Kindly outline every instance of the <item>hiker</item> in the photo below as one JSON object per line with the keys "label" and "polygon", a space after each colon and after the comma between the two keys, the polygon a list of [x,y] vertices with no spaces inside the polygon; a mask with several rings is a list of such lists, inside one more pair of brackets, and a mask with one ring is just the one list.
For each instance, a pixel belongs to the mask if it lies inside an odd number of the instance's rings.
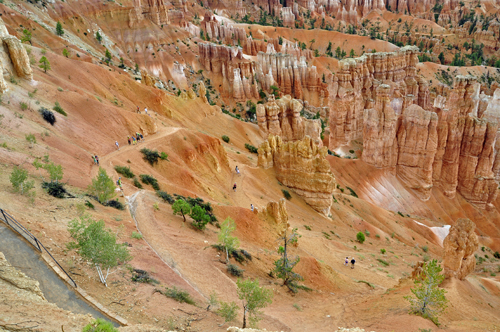
{"label": "hiker", "polygon": [[116,141],[115,140],[115,144],[118,150],[120,150],[119,145],[120,144]]}
{"label": "hiker", "polygon": [[92,156],[93,164],[96,164],[96,160],[94,156],[95,155],[90,155]]}
{"label": "hiker", "polygon": [[236,191],[237,186],[235,182],[233,186],[233,191],[237,192]]}
{"label": "hiker", "polygon": [[137,143],[138,142],[140,142],[140,136],[138,132],[136,132]]}
{"label": "hiker", "polygon": [[99,159],[97,155],[95,155],[96,164],[99,166]]}
{"label": "hiker", "polygon": [[348,256],[347,258],[346,256],[344,265],[347,266],[348,266],[349,262]]}
{"label": "hiker", "polygon": [[131,140],[130,136],[127,136],[129,146],[130,144],[131,146]]}
{"label": "hiker", "polygon": [[144,137],[142,133],[140,133],[141,140],[145,141],[144,140]]}
{"label": "hiker", "polygon": [[354,267],[356,260],[355,262],[354,256],[351,260],[351,269],[354,269]]}
{"label": "hiker", "polygon": [[136,145],[136,139],[133,135],[132,137],[132,141],[133,145]]}
{"label": "hiker", "polygon": [[117,186],[119,186],[120,190],[123,190],[122,185],[121,177],[120,176],[116,182]]}
{"label": "hiker", "polygon": [[145,114],[148,115],[148,111],[146,107],[145,108]]}
{"label": "hiker", "polygon": [[138,105],[136,111],[138,113],[140,113],[140,108]]}
{"label": "hiker", "polygon": [[236,174],[239,175],[240,175],[240,172],[238,166],[236,166],[235,169]]}
{"label": "hiker", "polygon": [[252,213],[254,211],[254,207],[252,203],[251,205],[251,209]]}

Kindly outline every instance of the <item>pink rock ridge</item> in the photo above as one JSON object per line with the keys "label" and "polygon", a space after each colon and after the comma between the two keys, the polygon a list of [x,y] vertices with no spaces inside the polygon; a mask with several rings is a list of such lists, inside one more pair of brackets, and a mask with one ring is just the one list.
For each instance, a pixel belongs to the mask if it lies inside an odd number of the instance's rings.
{"label": "pink rock ridge", "polygon": [[327,151],[326,147],[319,148],[311,139],[309,136],[305,136],[302,140],[298,141],[283,142],[279,136],[274,136],[270,135],[268,139],[261,144],[258,150],[258,165],[264,167],[274,167],[278,181],[290,188],[300,196],[315,210],[325,215],[329,214],[331,206],[333,202],[332,194],[335,188],[335,179],[330,169],[330,165],[326,159]]}

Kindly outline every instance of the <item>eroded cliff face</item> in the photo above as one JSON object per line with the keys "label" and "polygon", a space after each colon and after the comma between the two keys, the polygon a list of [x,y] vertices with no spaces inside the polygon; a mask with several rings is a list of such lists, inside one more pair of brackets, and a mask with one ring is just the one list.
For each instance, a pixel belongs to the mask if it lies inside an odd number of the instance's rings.
{"label": "eroded cliff face", "polygon": [[274,100],[274,96],[270,96],[270,101],[265,104],[257,104],[257,119],[261,136],[265,138],[271,135],[280,137],[285,142],[289,141],[302,140],[306,135],[310,137],[314,143],[320,147],[322,146],[321,136],[321,123],[319,119],[314,120],[301,117],[300,113],[303,107],[299,101],[288,95],[278,100]]}
{"label": "eroded cliff face", "polygon": [[448,236],[443,240],[444,254],[443,264],[446,278],[457,278],[461,280],[465,279],[467,275],[474,271],[476,263],[474,253],[478,248],[478,238],[475,232],[476,224],[469,219],[462,219],[457,220],[455,225],[451,226]]}
{"label": "eroded cliff face", "polygon": [[270,135],[267,141],[263,142],[258,149],[258,165],[264,167],[274,167],[277,179],[286,186],[292,189],[300,196],[314,209],[319,212],[328,215],[333,201],[332,194],[335,187],[335,179],[330,169],[329,163],[326,159],[327,151],[326,147],[319,148],[311,139],[309,136],[305,136],[301,141],[285,142],[278,136],[274,136]]}

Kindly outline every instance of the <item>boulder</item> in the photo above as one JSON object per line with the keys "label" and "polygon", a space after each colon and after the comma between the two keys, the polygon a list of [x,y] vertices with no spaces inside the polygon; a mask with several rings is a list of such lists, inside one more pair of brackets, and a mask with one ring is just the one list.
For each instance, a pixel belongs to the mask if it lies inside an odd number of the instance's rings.
{"label": "boulder", "polygon": [[14,66],[15,71],[19,77],[29,80],[33,80],[33,73],[30,64],[29,57],[26,51],[21,42],[16,37],[12,36],[8,36],[2,38],[4,45],[7,47],[10,58]]}
{"label": "boulder", "polygon": [[465,280],[466,276],[473,272],[476,264],[474,253],[478,248],[478,238],[475,232],[476,224],[469,219],[462,218],[457,220],[455,225],[451,226],[448,236],[443,240],[444,254],[443,264],[446,278],[456,278],[460,280]]}

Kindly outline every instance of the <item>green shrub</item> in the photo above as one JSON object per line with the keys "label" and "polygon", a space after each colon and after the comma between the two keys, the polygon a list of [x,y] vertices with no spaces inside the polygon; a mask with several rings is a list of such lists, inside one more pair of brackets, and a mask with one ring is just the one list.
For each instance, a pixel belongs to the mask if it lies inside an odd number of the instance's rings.
{"label": "green shrub", "polygon": [[237,304],[234,302],[229,303],[223,302],[222,301],[219,303],[220,307],[217,311],[218,314],[225,319],[225,322],[229,322],[234,320],[237,316],[237,312],[239,308]]}
{"label": "green shrub", "polygon": [[380,249],[381,254],[385,254],[386,253],[386,249]]}
{"label": "green shrub", "polygon": [[139,151],[145,156],[143,158],[152,165],[153,165],[158,162],[158,160],[160,157],[160,155],[158,151],[154,150],[155,151],[145,148],[144,148]]}
{"label": "green shrub", "polygon": [[88,186],[89,192],[96,197],[99,202],[104,205],[110,200],[116,196],[115,189],[115,184],[113,180],[108,176],[106,170],[100,166],[98,174],[95,179],[92,179],[92,184]]}
{"label": "green shrub", "polygon": [[104,204],[103,205],[107,206],[112,207],[119,210],[124,210],[125,208],[125,206],[117,199],[115,200],[111,200]]}
{"label": "green shrub", "polygon": [[160,159],[163,160],[167,160],[168,162],[168,154],[164,152],[161,152],[160,155]]}
{"label": "green shrub", "polygon": [[365,229],[365,232],[364,232],[367,237],[370,237],[370,233],[369,230]]}
{"label": "green shrub", "polygon": [[500,253],[497,251],[496,251],[493,256],[498,259],[500,259]]}
{"label": "green shrub", "polygon": [[257,154],[258,153],[258,149],[254,146],[247,143],[245,143],[245,147],[249,152]]}
{"label": "green shrub", "polygon": [[389,263],[386,261],[382,259],[378,258],[377,261],[383,265],[385,266],[389,266]]}
{"label": "green shrub", "polygon": [[39,110],[39,112],[42,116],[44,120],[51,124],[53,126],[56,121],[56,119],[53,113],[49,110],[43,107],[42,106]]}
{"label": "green shrub", "polygon": [[169,202],[167,203],[172,204],[176,201],[175,200],[172,195],[168,194],[167,192],[161,191],[156,191],[157,195],[165,201],[163,202]]}
{"label": "green shrub", "polygon": [[134,177],[133,183],[135,187],[136,187],[140,189],[144,188],[143,187],[142,185],[137,178]]}
{"label": "green shrub", "polygon": [[242,277],[243,275],[244,270],[239,268],[239,267],[233,264],[227,264],[227,271],[232,275],[238,277]]}
{"label": "green shrub", "polygon": [[347,189],[349,190],[351,195],[354,197],[358,198],[358,196],[353,189],[347,186],[346,185],[346,189]]}
{"label": "green shrub", "polygon": [[282,189],[282,192],[284,196],[287,200],[291,200],[292,198],[291,194],[286,190],[284,189]]}
{"label": "green shrub", "polygon": [[27,103],[25,102],[20,102],[20,106],[21,110],[25,111],[28,107]]}
{"label": "green shrub", "polygon": [[65,116],[67,116],[67,114],[63,109],[57,100],[55,103],[55,107],[54,105],[53,110]]}
{"label": "green shrub", "polygon": [[207,223],[210,222],[210,216],[206,214],[206,212],[203,208],[198,205],[195,205],[191,210],[190,217],[193,219],[192,226],[199,230],[201,230],[205,229]]}
{"label": "green shrub", "polygon": [[224,135],[223,134],[222,139],[223,141],[227,143],[229,143],[230,139],[228,136]]}
{"label": "green shrub", "polygon": [[160,190],[160,188],[157,179],[150,175],[141,174],[140,177],[141,181],[145,184],[149,184],[156,190]]}
{"label": "green shrub", "polygon": [[424,246],[423,245],[422,250],[427,253],[428,251],[428,246]]}
{"label": "green shrub", "polygon": [[136,231],[132,232],[131,237],[131,238],[140,240],[141,239],[143,238],[142,234],[141,234],[138,232],[134,232]]}
{"label": "green shrub", "polygon": [[132,275],[131,280],[134,282],[144,283],[153,284],[159,284],[159,281],[151,277],[147,271],[138,269],[133,269],[132,271]]}
{"label": "green shrub", "polygon": [[46,190],[48,194],[54,197],[59,198],[63,198],[67,195],[71,197],[72,195],[69,194],[64,187],[62,183],[56,182],[43,182],[42,184],[42,188]]}
{"label": "green shrub", "polygon": [[93,321],[87,325],[83,328],[82,332],[118,332],[111,323],[103,319],[99,318],[98,319]]}
{"label": "green shrub", "polygon": [[93,204],[89,201],[88,200],[85,202],[85,207],[86,205],[89,209],[93,209],[94,210],[95,208]]}
{"label": "green shrub", "polygon": [[171,288],[166,287],[165,291],[157,290],[158,292],[181,303],[185,303],[193,305],[195,305],[195,302],[191,297],[189,293],[181,289],[178,289],[178,288],[174,286]]}
{"label": "green shrub", "polygon": [[135,177],[134,173],[130,170],[130,167],[120,166],[118,166],[118,165],[114,167],[115,171],[120,174],[126,177],[127,178],[133,178]]}
{"label": "green shrub", "polygon": [[398,213],[401,217],[404,217],[403,212],[402,214],[399,210]]}
{"label": "green shrub", "polygon": [[356,236],[358,242],[362,243],[361,244],[365,241],[365,237],[364,233],[360,232],[358,232]]}

